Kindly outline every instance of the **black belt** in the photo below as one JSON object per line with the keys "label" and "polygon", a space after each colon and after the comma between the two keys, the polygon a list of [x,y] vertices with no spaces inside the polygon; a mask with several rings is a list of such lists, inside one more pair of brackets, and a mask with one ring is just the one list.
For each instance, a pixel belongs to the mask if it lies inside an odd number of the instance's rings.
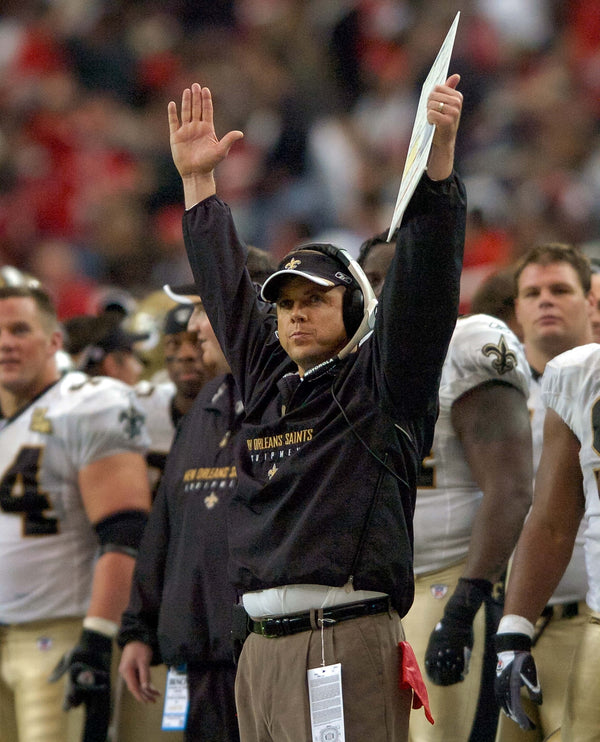
{"label": "black belt", "polygon": [[547,605],[540,615],[545,618],[553,619],[573,618],[579,614],[579,606],[578,602],[572,602],[560,604]]}
{"label": "black belt", "polygon": [[[260,620],[249,619],[248,625],[251,632],[256,633],[268,638],[276,638],[314,629],[316,610],[307,612],[271,617]],[[319,612],[318,618],[323,620],[322,626],[326,628],[334,623],[370,615],[374,615],[387,612],[392,608],[388,595],[383,597],[326,608]],[[311,612],[313,617],[311,621]]]}

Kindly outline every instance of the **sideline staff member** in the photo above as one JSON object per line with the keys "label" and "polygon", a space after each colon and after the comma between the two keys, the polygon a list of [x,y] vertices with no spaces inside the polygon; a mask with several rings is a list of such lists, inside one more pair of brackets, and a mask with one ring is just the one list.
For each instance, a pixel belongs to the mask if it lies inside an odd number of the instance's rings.
{"label": "sideline staff member", "polygon": [[[152,661],[187,666],[189,705],[185,726],[185,742],[239,742],[239,736],[234,697],[235,666],[232,655],[231,636],[232,610],[235,594],[227,578],[227,507],[237,481],[234,454],[235,441],[243,415],[243,405],[228,365],[193,284],[176,288],[164,287],[169,296],[186,303],[191,313],[187,331],[195,335],[206,368],[219,375],[207,383],[182,421],[167,460],[165,472],[142,540],[134,574],[129,605],[123,616],[118,642],[124,649],[119,669],[136,701],[148,704],[158,699],[152,684],[157,672],[149,668]],[[270,255],[250,246],[247,266],[252,279],[261,283],[273,270]],[[128,730],[120,729],[120,739],[139,740],[138,714],[130,714],[134,722]],[[148,729],[150,742],[157,736]]]}
{"label": "sideline staff member", "polygon": [[[220,142],[214,133],[211,91],[196,84],[183,92],[180,122],[175,102],[168,104],[172,156],[183,180],[186,208],[183,226],[187,251],[200,295],[241,392],[246,412],[238,461],[238,486],[229,511],[230,574],[253,621],[238,667],[236,694],[241,737],[244,742],[275,739],[306,739],[312,736],[306,670],[341,663],[346,740],[406,740],[411,693],[400,687],[398,642],[404,638],[400,619],[412,602],[412,520],[418,464],[430,447],[437,410],[437,392],[441,368],[456,318],[465,221],[465,192],[453,168],[454,148],[462,104],[455,74],[428,96],[428,118],[436,128],[428,169],[408,206],[398,237],[398,249],[374,320],[374,298],[363,272],[344,252],[330,246],[305,246],[287,256],[278,272],[263,284],[263,298],[276,301],[277,326],[266,316],[245,268],[246,249],[237,236],[228,207],[217,197],[213,171],[242,132],[229,132]],[[372,324],[371,337],[357,343]]]}

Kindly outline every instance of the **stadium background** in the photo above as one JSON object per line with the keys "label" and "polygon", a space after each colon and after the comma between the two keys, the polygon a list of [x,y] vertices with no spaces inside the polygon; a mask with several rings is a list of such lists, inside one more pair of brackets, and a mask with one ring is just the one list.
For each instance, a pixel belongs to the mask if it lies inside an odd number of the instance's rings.
{"label": "stadium background", "polygon": [[39,277],[56,299],[61,318],[92,311],[109,289],[141,301],[165,283],[183,283],[190,278],[181,237],[182,191],[169,151],[166,105],[195,80],[214,91],[217,134],[240,128],[246,134],[217,172],[220,195],[231,205],[243,238],[280,256],[306,237],[329,239],[355,252],[364,238],[387,227],[391,218],[421,85],[457,9],[462,11],[451,69],[460,73],[465,102],[456,163],[468,187],[469,217],[461,309],[466,310],[475,287],[491,270],[509,263],[534,242],[554,240],[578,243],[594,256],[600,247],[600,3],[587,0],[396,0],[46,0],[3,0],[0,6],[0,265],[13,265]]}

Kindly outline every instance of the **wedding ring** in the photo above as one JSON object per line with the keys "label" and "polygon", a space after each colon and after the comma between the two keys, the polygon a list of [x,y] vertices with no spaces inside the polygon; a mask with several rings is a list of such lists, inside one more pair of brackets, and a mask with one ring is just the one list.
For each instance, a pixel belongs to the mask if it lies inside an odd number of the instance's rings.
{"label": "wedding ring", "polygon": [[441,113],[443,109],[445,104],[443,104],[445,103],[440,101],[438,105],[438,111]]}

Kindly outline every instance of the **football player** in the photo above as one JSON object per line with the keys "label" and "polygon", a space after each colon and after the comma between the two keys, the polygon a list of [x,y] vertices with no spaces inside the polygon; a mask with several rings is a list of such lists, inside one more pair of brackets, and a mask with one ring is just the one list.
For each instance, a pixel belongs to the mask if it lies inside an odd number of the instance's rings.
{"label": "football player", "polygon": [[[406,633],[420,661],[424,661],[434,726],[429,725],[421,715],[410,716],[410,740],[416,742],[464,742],[469,739],[477,708],[485,648],[485,626],[483,604],[491,601],[493,585],[502,577],[531,501],[532,466],[531,435],[527,405],[529,370],[520,342],[504,322],[487,315],[473,315],[458,320],[444,364],[440,386],[440,409],[430,456],[423,462],[415,510],[415,602],[405,619]],[[493,717],[487,738],[479,728],[480,739],[493,739],[496,723]]]}
{"label": "football player", "polygon": [[147,457],[153,493],[157,490],[176,429],[183,415],[188,412],[200,390],[206,382],[215,375],[215,371],[208,369],[202,361],[202,355],[196,333],[187,331],[187,325],[194,305],[176,304],[166,315],[163,332],[164,362],[170,380],[164,382],[140,381],[135,387],[135,392],[146,416],[146,425],[151,442]]}
{"label": "football player", "polygon": [[136,350],[136,345],[142,341],[148,339],[148,333],[131,333],[126,330],[119,315],[112,311],[98,316],[90,315],[81,315],[73,317],[64,323],[66,334],[65,344],[76,368],[92,376],[107,376],[118,379],[130,385],[134,385],[140,380],[143,368],[143,364]]}
{"label": "football player", "polygon": [[[593,309],[589,260],[581,251],[571,245],[548,243],[531,248],[515,266],[515,303],[516,317],[522,330],[525,352],[531,371],[529,407],[532,427],[535,477],[541,455],[545,409],[542,399],[542,383],[546,365],[556,356],[572,348],[592,341],[591,316]],[[524,731],[502,714],[499,721],[498,742],[541,742],[560,725],[564,695],[567,691],[565,673],[556,673],[556,666],[569,666],[587,619],[586,593],[587,583],[583,549],[582,530],[577,537],[569,565],[536,625],[533,653],[545,690],[544,705],[537,706],[524,697],[523,703],[536,728]]]}
{"label": "football player", "polygon": [[591,611],[580,634],[580,640],[570,667],[558,664],[554,668],[554,673],[566,676],[561,729],[547,738],[564,742],[584,742],[598,739],[600,727],[600,683],[598,673],[600,658],[600,585],[598,567],[600,563],[600,496],[598,482],[600,461],[600,345],[588,344],[563,353],[547,364],[542,385],[542,395],[547,408],[543,439],[543,449],[536,480],[533,506],[518,543],[507,592],[505,613],[497,635],[498,664],[496,690],[498,701],[508,716],[526,730],[533,725],[523,706],[519,689],[523,685],[533,702],[542,703],[542,693],[531,648],[535,630],[534,624],[547,603],[568,564],[582,517],[586,516],[585,545],[588,583],[587,602]]}
{"label": "football player", "polygon": [[50,742],[81,739],[81,722],[64,711],[83,703],[87,710],[86,740],[101,740],[107,735],[110,694],[109,676],[113,639],[127,601],[137,546],[147,519],[150,499],[144,454],[147,441],[142,414],[129,387],[113,379],[92,379],[79,371],[60,374],[55,360],[63,337],[49,296],[38,287],[0,287],[0,403],[4,416],[0,423],[0,559],[4,568],[0,588],[0,741],[11,742],[38,739]]}
{"label": "football player", "polygon": [[[420,661],[426,660],[429,679],[427,686],[436,726],[431,727],[422,715],[410,716],[410,740],[467,740],[476,715],[485,646],[484,614],[478,610],[483,601],[492,608],[491,587],[501,574],[517,537],[531,497],[531,439],[526,405],[529,372],[520,342],[503,321],[482,314],[458,320],[442,372],[439,415],[431,455],[425,460],[421,473],[415,513],[415,601],[405,620],[408,637]],[[396,246],[383,233],[362,244],[358,260],[379,295]],[[493,652],[489,676],[492,713],[478,720],[478,739],[493,739],[497,715],[493,702]],[[499,538],[497,542],[489,537],[491,521]],[[473,668],[467,679],[469,660]]]}
{"label": "football player", "polygon": [[593,312],[591,319],[594,342],[600,342],[600,266],[597,261],[592,265],[591,288],[594,298]]}

